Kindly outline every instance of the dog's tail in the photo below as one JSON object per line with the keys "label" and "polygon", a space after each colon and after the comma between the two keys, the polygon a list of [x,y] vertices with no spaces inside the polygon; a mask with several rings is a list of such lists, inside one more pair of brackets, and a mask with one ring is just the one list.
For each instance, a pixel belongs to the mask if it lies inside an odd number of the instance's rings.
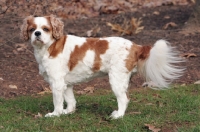
{"label": "dog's tail", "polygon": [[[158,40],[150,50],[148,50],[149,54],[148,55],[144,60],[140,60],[138,63],[138,69],[141,74],[145,77],[146,81],[151,81],[155,83],[157,88],[155,88],[151,87],[151,88],[156,89],[163,89],[168,88],[169,84],[174,80],[179,78],[183,74],[184,68],[180,67],[175,64],[179,63],[183,61],[179,56],[178,58],[178,53],[175,48],[170,46],[169,42],[168,42],[164,40]],[[140,57],[141,55],[147,53],[141,52],[141,53]]]}

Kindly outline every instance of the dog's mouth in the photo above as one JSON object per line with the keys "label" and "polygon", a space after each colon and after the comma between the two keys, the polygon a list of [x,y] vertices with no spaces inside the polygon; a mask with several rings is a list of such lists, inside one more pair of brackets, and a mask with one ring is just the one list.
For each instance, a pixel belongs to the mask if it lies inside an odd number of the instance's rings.
{"label": "dog's mouth", "polygon": [[36,37],[34,41],[36,45],[37,44],[43,44],[43,42],[40,37]]}
{"label": "dog's mouth", "polygon": [[38,41],[43,42],[40,37],[36,37],[35,41]]}

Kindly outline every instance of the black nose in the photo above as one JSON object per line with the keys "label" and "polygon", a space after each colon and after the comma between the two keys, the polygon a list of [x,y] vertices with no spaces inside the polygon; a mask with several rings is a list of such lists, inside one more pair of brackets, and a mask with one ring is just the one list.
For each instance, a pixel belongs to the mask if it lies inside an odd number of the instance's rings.
{"label": "black nose", "polygon": [[35,33],[35,37],[36,35],[37,37],[41,35],[41,32],[40,31],[36,31]]}

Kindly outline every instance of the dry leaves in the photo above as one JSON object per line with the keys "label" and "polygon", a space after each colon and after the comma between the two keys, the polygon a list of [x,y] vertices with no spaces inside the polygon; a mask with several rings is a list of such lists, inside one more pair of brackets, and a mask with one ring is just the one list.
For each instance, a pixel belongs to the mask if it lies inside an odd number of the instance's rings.
{"label": "dry leaves", "polygon": [[127,35],[137,34],[143,30],[144,28],[144,26],[141,26],[142,21],[141,18],[137,19],[138,18],[133,18],[129,21],[125,20],[124,21],[122,25],[116,24],[114,24],[107,22],[107,26],[110,26],[113,31],[116,31],[122,34],[122,35],[126,34]]}
{"label": "dry leaves", "polygon": [[153,132],[158,132],[162,130],[160,128],[156,128],[156,127],[150,124],[145,124],[145,127],[147,127],[149,131],[150,130]]}
{"label": "dry leaves", "polygon": [[142,22],[141,18],[137,19],[136,18],[132,18],[131,21],[132,30],[135,31],[135,35],[136,34],[140,32],[144,29],[144,26],[140,26]]}
{"label": "dry leaves", "polygon": [[139,115],[142,113],[140,112],[131,112],[127,114],[132,114]]}
{"label": "dry leaves", "polygon": [[164,16],[164,19],[170,19],[170,17],[171,16],[168,15]]}
{"label": "dry leaves", "polygon": [[153,14],[156,15],[160,15],[160,12],[156,11],[154,11]]}
{"label": "dry leaves", "polygon": [[18,89],[16,85],[9,85],[9,88],[14,89]]}
{"label": "dry leaves", "polygon": [[87,87],[83,90],[87,93],[94,93],[94,87]]}
{"label": "dry leaves", "polygon": [[177,24],[173,22],[170,22],[168,23],[162,28],[166,30],[167,29],[170,27],[177,27]]}
{"label": "dry leaves", "polygon": [[73,0],[69,1],[63,0],[53,0],[53,4],[51,0],[40,1],[38,0],[30,0],[26,1],[26,0],[9,1],[1,0],[0,3],[1,6],[0,11],[0,15],[9,14],[9,13],[17,17],[24,17],[30,15],[35,15],[40,16],[44,15],[53,14],[63,18],[73,19],[80,18],[84,18],[97,16],[103,14],[115,14],[128,11],[135,11],[138,6],[143,7],[153,7],[165,5],[184,5],[188,4],[192,2],[194,3],[194,0],[150,0],[152,1],[146,0],[94,0]]}
{"label": "dry leaves", "polygon": [[94,28],[88,31],[87,32],[87,37],[97,37],[99,35],[100,31],[101,30],[99,26],[95,26]]}
{"label": "dry leaves", "polygon": [[18,52],[21,52],[26,50],[28,45],[24,44],[15,44],[15,47]]}
{"label": "dry leaves", "polygon": [[25,44],[15,44],[15,50],[14,48],[13,53],[16,55],[20,53],[18,52],[23,52],[27,50],[27,45]]}
{"label": "dry leaves", "polygon": [[82,92],[81,90],[76,92],[76,93],[80,95],[89,93],[90,94],[94,93],[94,87],[86,87]]}
{"label": "dry leaves", "polygon": [[50,93],[52,93],[52,91],[48,88],[44,87],[43,89],[45,90],[36,94],[41,95],[42,95]]}
{"label": "dry leaves", "polygon": [[185,57],[188,58],[192,57],[196,57],[197,55],[193,53],[185,53],[181,55],[181,57]]}
{"label": "dry leaves", "polygon": [[113,31],[117,31],[124,34],[130,35],[132,33],[128,30],[124,30],[119,24],[114,24],[107,22],[107,26],[110,26]]}
{"label": "dry leaves", "polygon": [[79,96],[80,95],[86,94],[85,91],[82,91],[80,90],[76,92]]}
{"label": "dry leaves", "polygon": [[38,119],[36,118],[42,118],[42,114],[40,114],[39,111],[37,115],[34,115],[34,118]]}

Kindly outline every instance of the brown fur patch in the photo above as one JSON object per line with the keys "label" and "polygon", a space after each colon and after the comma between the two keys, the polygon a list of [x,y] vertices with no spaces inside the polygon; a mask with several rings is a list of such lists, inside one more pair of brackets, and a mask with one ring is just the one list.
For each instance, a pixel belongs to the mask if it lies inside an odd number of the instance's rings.
{"label": "brown fur patch", "polygon": [[34,17],[33,16],[29,16],[27,17],[23,20],[23,24],[20,28],[21,30],[20,34],[20,38],[26,41],[27,40],[29,39],[32,32],[29,31],[33,28],[37,29],[36,28],[36,24],[34,24]]}
{"label": "brown fur patch", "polygon": [[130,51],[129,49],[129,54],[126,60],[126,69],[127,67],[128,71],[132,71],[133,69],[137,64],[137,60],[138,60],[137,56],[138,52],[140,49],[140,47],[135,44],[134,43],[131,47]]}
{"label": "brown fur patch", "polygon": [[48,49],[49,55],[51,57],[55,57],[60,53],[63,51],[67,36],[64,36],[54,42]]}
{"label": "brown fur patch", "polygon": [[63,32],[64,28],[64,24],[60,19],[55,17],[54,15],[51,15],[46,17],[52,28],[52,34],[53,38],[57,40],[61,38],[64,34]]}
{"label": "brown fur patch", "polygon": [[132,48],[129,50],[129,54],[126,60],[126,69],[127,67],[128,71],[132,71],[135,66],[137,65],[139,60],[143,61],[144,60],[147,58],[148,58],[151,47],[149,46],[141,46],[134,44],[130,47]]}
{"label": "brown fur patch", "polygon": [[141,60],[146,60],[144,59],[148,58],[151,48],[151,46],[142,46],[141,50],[140,50],[138,58]]}
{"label": "brown fur patch", "polygon": [[85,56],[87,51],[89,50],[93,50],[95,52],[95,56],[94,63],[92,69],[94,71],[98,71],[100,69],[101,65],[101,60],[100,55],[105,53],[108,48],[108,41],[104,40],[100,40],[97,38],[87,38],[85,43],[81,46],[76,45],[74,51],[71,53],[70,58],[68,65],[70,71],[74,69],[73,68],[79,63],[77,62],[83,60],[83,59]]}

